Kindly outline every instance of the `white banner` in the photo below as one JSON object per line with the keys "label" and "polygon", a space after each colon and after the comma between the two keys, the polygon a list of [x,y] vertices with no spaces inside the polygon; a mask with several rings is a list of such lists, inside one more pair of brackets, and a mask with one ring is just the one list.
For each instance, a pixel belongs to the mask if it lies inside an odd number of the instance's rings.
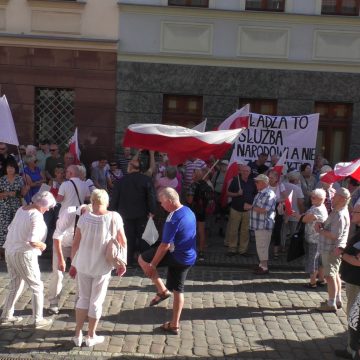
{"label": "white banner", "polygon": [[12,115],[5,95],[0,98],[0,142],[14,145],[19,146],[19,144]]}
{"label": "white banner", "polygon": [[281,155],[284,150],[288,149],[288,154],[286,164],[289,171],[299,168],[302,163],[309,163],[313,166],[315,156],[317,135],[319,118],[319,114],[315,114],[294,116],[275,116],[250,113],[249,128],[243,131],[235,143],[232,160],[244,160],[247,162],[251,160],[256,160],[261,153],[267,153],[269,157],[276,154]]}

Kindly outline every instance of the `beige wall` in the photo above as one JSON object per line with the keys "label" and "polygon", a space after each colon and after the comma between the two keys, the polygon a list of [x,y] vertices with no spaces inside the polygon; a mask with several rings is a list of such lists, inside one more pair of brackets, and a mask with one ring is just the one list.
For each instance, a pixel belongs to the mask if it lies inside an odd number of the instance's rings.
{"label": "beige wall", "polygon": [[77,2],[33,0],[0,0],[0,33],[15,35],[54,36],[68,36],[78,38],[82,38],[108,40],[118,40],[119,16],[119,9],[116,0],[88,0],[85,2]]}

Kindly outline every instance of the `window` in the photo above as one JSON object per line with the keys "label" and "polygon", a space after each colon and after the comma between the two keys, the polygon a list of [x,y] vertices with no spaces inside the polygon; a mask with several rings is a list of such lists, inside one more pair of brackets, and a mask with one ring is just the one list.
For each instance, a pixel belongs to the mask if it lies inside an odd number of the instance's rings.
{"label": "window", "polygon": [[277,115],[277,100],[271,99],[240,99],[239,104],[240,108],[247,104],[250,104],[250,112],[261,114],[272,115]]}
{"label": "window", "polygon": [[262,11],[264,11],[283,12],[285,8],[285,0],[246,0],[245,10]]}
{"label": "window", "polygon": [[315,112],[320,114],[320,118],[318,132],[316,149],[317,153],[322,155],[332,164],[347,160],[348,154],[349,134],[352,115],[352,104],[344,103],[316,102],[315,105]]}
{"label": "window", "polygon": [[171,6],[179,6],[198,7],[202,7],[207,8],[209,5],[209,0],[168,0],[168,5]]}
{"label": "window", "polygon": [[35,93],[35,137],[37,141],[47,138],[64,148],[67,147],[70,138],[74,130],[74,90],[70,89],[46,88],[36,88]]}
{"label": "window", "polygon": [[323,0],[322,2],[322,6],[321,13],[325,15],[340,15],[355,16],[359,16],[359,0]]}
{"label": "window", "polygon": [[203,119],[203,100],[202,96],[174,95],[164,95],[163,100],[163,108],[162,123],[172,125],[177,125],[191,128],[200,123]]}

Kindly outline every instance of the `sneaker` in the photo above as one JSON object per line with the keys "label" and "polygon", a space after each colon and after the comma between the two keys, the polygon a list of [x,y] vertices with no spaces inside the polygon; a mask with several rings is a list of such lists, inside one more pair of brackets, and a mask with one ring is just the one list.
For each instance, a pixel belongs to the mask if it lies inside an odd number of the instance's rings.
{"label": "sneaker", "polygon": [[54,315],[59,314],[59,307],[55,305],[50,305],[49,309],[48,307],[48,312],[53,315],[54,313]]}
{"label": "sneaker", "polygon": [[53,319],[49,318],[44,318],[40,320],[39,320],[34,323],[34,327],[37,329],[39,329],[52,325],[53,321]]}
{"label": "sneaker", "polygon": [[104,342],[105,338],[104,336],[98,336],[96,335],[93,337],[86,336],[85,339],[86,346],[91,347]]}
{"label": "sneaker", "polygon": [[205,260],[204,253],[203,252],[199,252],[198,255],[198,259],[197,257],[198,261],[204,261]]}
{"label": "sneaker", "polygon": [[258,267],[255,271],[254,269],[254,274],[257,275],[264,275],[269,274],[269,270],[267,269],[263,269],[262,267]]}
{"label": "sneaker", "polygon": [[83,340],[83,336],[81,331],[78,337],[76,337],[76,336],[72,338],[73,341],[76,347],[81,347]]}
{"label": "sneaker", "polygon": [[0,321],[0,325],[3,326],[11,326],[17,324],[23,320],[23,318],[19,316],[12,316],[14,317],[6,318],[1,318]]}
{"label": "sneaker", "polygon": [[328,303],[326,302],[322,302],[318,308],[316,310],[319,312],[331,312],[336,313],[337,309],[336,305],[328,305]]}

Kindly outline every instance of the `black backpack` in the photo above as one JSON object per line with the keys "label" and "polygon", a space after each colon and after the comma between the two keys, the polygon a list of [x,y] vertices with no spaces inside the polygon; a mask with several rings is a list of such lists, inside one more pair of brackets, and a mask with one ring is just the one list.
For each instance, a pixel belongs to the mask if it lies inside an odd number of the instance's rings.
{"label": "black backpack", "polygon": [[204,211],[205,210],[207,214],[211,214],[214,212],[215,208],[215,195],[214,191],[211,186],[209,186],[207,182],[204,180],[200,180],[195,189],[194,198],[193,200],[194,204],[194,210],[200,212]]}

